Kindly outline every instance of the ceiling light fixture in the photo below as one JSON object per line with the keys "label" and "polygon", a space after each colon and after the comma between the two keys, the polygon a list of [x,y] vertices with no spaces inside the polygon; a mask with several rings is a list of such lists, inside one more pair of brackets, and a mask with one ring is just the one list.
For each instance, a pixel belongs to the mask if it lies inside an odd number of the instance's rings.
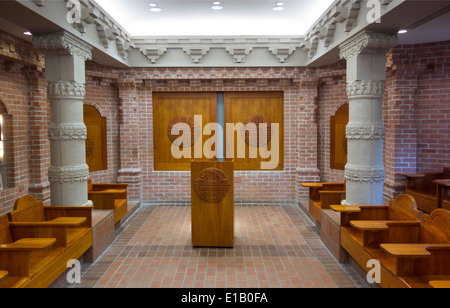
{"label": "ceiling light fixture", "polygon": [[211,9],[215,10],[219,10],[223,9],[223,6],[222,6],[220,1],[214,1],[211,7]]}
{"label": "ceiling light fixture", "polygon": [[404,29],[400,30],[399,29],[398,34],[404,34],[408,32],[408,30]]}
{"label": "ceiling light fixture", "polygon": [[150,11],[153,12],[159,12],[163,10],[159,7],[158,6],[156,3],[150,3],[150,8],[151,6]]}
{"label": "ceiling light fixture", "polygon": [[282,2],[277,2],[273,8],[271,8],[275,11],[283,11],[284,9],[284,3]]}
{"label": "ceiling light fixture", "polygon": [[28,36],[32,36],[32,33],[30,31],[26,31],[24,32],[23,33],[23,34]]}

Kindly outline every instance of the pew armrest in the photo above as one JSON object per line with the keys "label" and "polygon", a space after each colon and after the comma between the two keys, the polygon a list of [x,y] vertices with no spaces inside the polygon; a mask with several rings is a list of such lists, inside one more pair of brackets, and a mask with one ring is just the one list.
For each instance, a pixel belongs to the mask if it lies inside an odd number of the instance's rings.
{"label": "pew armrest", "polygon": [[396,257],[405,258],[416,258],[427,257],[431,255],[432,251],[439,250],[444,250],[450,252],[450,244],[381,244],[380,247],[387,253]]}
{"label": "pew armrest", "polygon": [[19,240],[12,243],[0,245],[0,251],[22,251],[48,248],[56,243],[56,239],[52,238],[24,238]]}
{"label": "pew armrest", "polygon": [[84,217],[59,217],[49,221],[37,222],[10,222],[10,226],[15,227],[70,227],[76,227],[81,225],[87,221],[88,220]]}

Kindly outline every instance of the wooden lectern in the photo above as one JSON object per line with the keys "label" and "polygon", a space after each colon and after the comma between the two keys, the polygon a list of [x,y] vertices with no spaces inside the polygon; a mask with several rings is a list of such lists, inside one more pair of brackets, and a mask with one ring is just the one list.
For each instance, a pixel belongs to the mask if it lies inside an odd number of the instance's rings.
{"label": "wooden lectern", "polygon": [[234,190],[233,177],[234,163],[231,161],[222,162],[214,161],[191,161],[191,225],[192,245],[203,247],[233,247],[234,227]]}

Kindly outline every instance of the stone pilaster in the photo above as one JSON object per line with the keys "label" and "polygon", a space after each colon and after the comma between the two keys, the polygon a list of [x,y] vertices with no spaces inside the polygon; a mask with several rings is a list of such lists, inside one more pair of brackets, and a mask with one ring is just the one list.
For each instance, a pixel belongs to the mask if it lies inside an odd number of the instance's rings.
{"label": "stone pilaster", "polygon": [[345,171],[346,186],[347,196],[343,203],[354,205],[383,205],[383,182],[385,178],[385,171],[383,163],[383,149],[384,127],[382,116],[382,100],[384,92],[386,75],[386,54],[389,49],[395,46],[397,40],[396,36],[383,33],[375,33],[363,31],[340,46],[340,58],[347,60],[347,93],[349,101],[349,123],[347,127],[348,151],[348,159]]}
{"label": "stone pilaster", "polygon": [[87,180],[89,176],[89,170],[85,158],[85,142],[87,134],[83,119],[83,102],[85,94],[85,61],[92,58],[91,47],[85,42],[66,32],[61,32],[35,37],[33,42],[36,48],[40,49],[45,55],[45,74],[48,87],[47,94],[50,102],[51,118],[48,134],[50,142],[50,153],[51,159],[48,174],[51,196],[51,205],[64,205],[83,206],[93,204],[88,200],[87,189]]}
{"label": "stone pilaster", "polygon": [[119,90],[120,108],[120,168],[118,172],[118,183],[128,183],[128,195],[131,200],[141,200],[142,196],[142,171],[140,161],[140,144],[139,140],[140,136],[139,131],[139,110],[137,100],[137,89],[134,80],[119,80],[117,84]]}

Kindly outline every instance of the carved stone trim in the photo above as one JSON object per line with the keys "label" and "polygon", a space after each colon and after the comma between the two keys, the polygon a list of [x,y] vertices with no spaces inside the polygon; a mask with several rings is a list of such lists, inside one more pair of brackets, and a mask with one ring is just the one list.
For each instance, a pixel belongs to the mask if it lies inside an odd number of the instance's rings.
{"label": "carved stone trim", "polygon": [[48,132],[49,140],[87,140],[87,129],[85,125],[81,123],[82,124],[51,124]]}
{"label": "carved stone trim", "polygon": [[59,33],[48,34],[50,35],[38,36],[33,38],[33,43],[36,48],[43,51],[46,54],[56,55],[69,54],[75,57],[83,59],[84,61],[92,59],[92,47],[83,41],[70,34],[66,32],[57,32]]}
{"label": "carved stone trim", "polygon": [[365,97],[382,97],[384,93],[385,85],[384,81],[355,81],[347,84],[347,94],[350,99]]}
{"label": "carved stone trim", "polygon": [[385,170],[383,166],[375,167],[358,166],[347,164],[345,168],[345,180],[353,182],[360,182],[360,183],[364,182],[368,183],[379,182],[383,182],[385,179]]}
{"label": "carved stone trim", "polygon": [[89,176],[89,167],[86,165],[80,165],[82,166],[66,167],[50,167],[48,171],[48,175],[50,183],[57,183],[61,184],[68,183],[78,183],[83,182],[88,180]]}
{"label": "carved stone trim", "polygon": [[380,123],[363,123],[351,122],[347,124],[346,133],[346,138],[349,140],[368,140],[383,139],[385,135],[384,125]]}
{"label": "carved stone trim", "polygon": [[60,81],[56,82],[49,82],[47,91],[49,98],[58,99],[66,99],[83,100],[85,96],[85,87],[84,83],[77,82],[71,81]]}
{"label": "carved stone trim", "polygon": [[362,53],[386,53],[388,50],[396,45],[398,40],[397,36],[384,33],[364,32],[354,38],[340,45],[340,58],[346,60],[350,58],[358,55]]}

